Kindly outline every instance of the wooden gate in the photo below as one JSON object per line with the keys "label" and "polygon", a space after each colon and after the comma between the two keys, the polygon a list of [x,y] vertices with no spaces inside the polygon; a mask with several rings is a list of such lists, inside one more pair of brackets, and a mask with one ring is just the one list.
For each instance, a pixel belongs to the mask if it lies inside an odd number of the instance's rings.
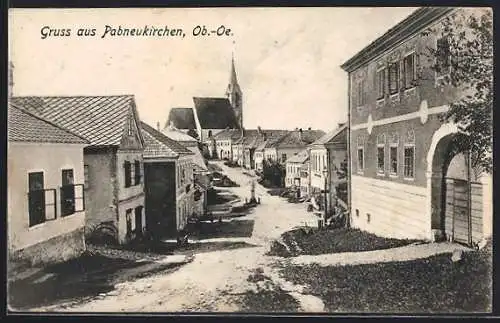
{"label": "wooden gate", "polygon": [[471,182],[471,192],[470,196],[471,206],[469,209],[469,197],[468,193],[469,187],[467,181],[453,178],[446,178],[445,225],[445,233],[449,240],[467,244],[478,242],[482,237],[483,228],[482,217],[482,187],[480,183]]}

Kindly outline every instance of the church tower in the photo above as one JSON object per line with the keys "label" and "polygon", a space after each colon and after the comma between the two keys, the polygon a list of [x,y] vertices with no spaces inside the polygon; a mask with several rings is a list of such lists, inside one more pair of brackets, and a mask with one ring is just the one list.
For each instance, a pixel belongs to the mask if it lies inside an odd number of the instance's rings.
{"label": "church tower", "polygon": [[228,98],[235,112],[236,118],[241,129],[243,128],[243,121],[242,98],[242,92],[238,83],[235,68],[234,59],[233,55],[232,60],[230,78],[229,83],[226,91],[226,95]]}

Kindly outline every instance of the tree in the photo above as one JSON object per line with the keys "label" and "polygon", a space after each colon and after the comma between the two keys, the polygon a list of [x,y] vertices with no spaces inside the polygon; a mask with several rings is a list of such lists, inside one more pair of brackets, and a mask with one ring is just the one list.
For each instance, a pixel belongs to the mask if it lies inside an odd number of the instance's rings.
{"label": "tree", "polygon": [[480,168],[485,171],[491,173],[492,169],[492,133],[493,85],[493,22],[492,11],[486,8],[474,9],[458,9],[445,18],[435,27],[430,28],[423,33],[424,38],[430,35],[439,35],[440,42],[437,48],[428,48],[429,53],[427,54],[433,70],[444,75],[445,68],[447,72],[442,80],[443,84],[457,88],[460,94],[450,104],[450,108],[442,117],[442,121],[450,121],[456,123],[459,129],[461,136],[455,136],[452,143],[452,154],[463,152],[471,152],[471,168]]}

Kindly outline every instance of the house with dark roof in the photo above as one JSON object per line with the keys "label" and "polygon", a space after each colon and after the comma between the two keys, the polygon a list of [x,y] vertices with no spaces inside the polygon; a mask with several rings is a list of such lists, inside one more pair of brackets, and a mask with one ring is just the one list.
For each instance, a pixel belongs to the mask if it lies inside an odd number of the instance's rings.
{"label": "house with dark roof", "polygon": [[8,104],[7,138],[8,142],[7,169],[7,236],[9,261],[26,261],[34,265],[64,261],[79,256],[85,249],[84,235],[86,207],[88,200],[85,192],[84,147],[90,144],[88,140],[73,132],[27,111],[20,105]]}
{"label": "house with dark roof", "polygon": [[[460,88],[442,82],[454,67],[450,62],[458,58],[451,56],[445,30],[449,16],[462,12],[466,18],[475,15],[478,10],[471,8],[425,7],[418,9],[346,61],[341,67],[347,74],[348,89],[349,145],[350,165],[349,172],[351,225],[384,237],[435,240],[444,238],[470,245],[492,235],[492,176],[479,169],[472,170],[464,153],[455,153],[454,144],[461,134],[458,124],[443,121],[440,116],[448,111],[451,103],[466,95]],[[435,62],[427,60],[430,47],[447,54],[438,56]],[[425,36],[421,34],[432,27],[433,31]],[[434,66],[436,62],[441,67],[437,72]]]}
{"label": "house with dark roof", "polygon": [[144,158],[144,169],[146,221],[148,231],[156,239],[175,237],[186,227],[188,217],[194,213],[194,189],[193,159],[194,153],[176,141],[172,139],[142,121],[140,124],[142,135],[145,141]]}
{"label": "house with dark roof", "polygon": [[125,243],[131,240],[134,236],[141,235],[145,227],[143,175],[143,159],[144,141],[139,126],[139,119],[133,95],[115,95],[113,96],[54,96],[50,97],[42,96],[12,97],[11,102],[42,118],[67,129],[88,141],[89,145],[84,148],[84,165],[86,208],[86,233],[87,239],[100,232],[105,232],[119,243]]}
{"label": "house with dark roof", "polygon": [[[336,129],[327,133],[314,142],[308,147],[310,158],[310,194],[320,196],[327,186],[327,211],[332,209],[339,197],[346,206],[347,204],[346,179],[347,173],[345,173],[347,165],[347,125],[341,122]],[[316,200],[323,201],[325,197]]]}

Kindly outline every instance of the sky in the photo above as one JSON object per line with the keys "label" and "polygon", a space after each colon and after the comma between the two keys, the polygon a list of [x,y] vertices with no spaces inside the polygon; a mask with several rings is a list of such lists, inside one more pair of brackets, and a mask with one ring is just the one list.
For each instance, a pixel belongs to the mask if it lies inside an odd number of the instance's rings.
{"label": "sky", "polygon": [[[335,129],[338,123],[347,121],[347,74],[339,66],[416,9],[408,7],[376,8],[365,7],[351,8],[332,7],[328,8],[155,8],[71,9],[9,9],[9,59],[13,62],[14,95],[109,95],[134,94],[140,118],[150,125],[165,124],[171,107],[193,107],[193,96],[223,97],[229,80],[231,57],[233,54],[239,83],[243,93],[243,122],[245,128],[281,129],[310,128],[327,131]],[[113,28],[141,28],[145,26],[183,30],[185,37],[109,37],[101,38],[107,25]],[[230,30],[229,35],[193,36],[195,26],[206,26],[207,30],[217,30],[221,25]],[[42,39],[42,27],[46,30],[72,29],[70,36],[52,36]],[[96,29],[96,36],[77,37],[78,28]]]}

